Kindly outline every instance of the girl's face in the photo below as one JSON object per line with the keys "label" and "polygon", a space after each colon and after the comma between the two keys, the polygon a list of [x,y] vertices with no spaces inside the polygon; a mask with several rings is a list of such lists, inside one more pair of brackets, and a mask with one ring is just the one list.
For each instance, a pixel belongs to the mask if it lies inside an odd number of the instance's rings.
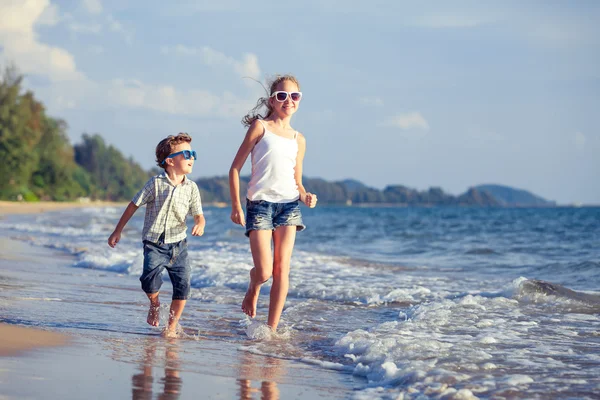
{"label": "girl's face", "polygon": [[283,91],[288,92],[288,95],[285,101],[281,102],[272,97],[269,100],[272,109],[275,114],[283,118],[287,117],[291,117],[297,110],[299,106],[300,100],[294,102],[289,94],[289,93],[294,92],[299,92],[298,86],[293,82],[288,80],[284,80],[277,85],[275,91]]}

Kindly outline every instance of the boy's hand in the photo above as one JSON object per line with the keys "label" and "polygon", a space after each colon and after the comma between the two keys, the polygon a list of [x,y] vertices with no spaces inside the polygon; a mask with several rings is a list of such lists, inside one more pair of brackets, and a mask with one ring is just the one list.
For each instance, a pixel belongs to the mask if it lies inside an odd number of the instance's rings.
{"label": "boy's hand", "polygon": [[301,196],[301,201],[307,206],[311,208],[313,208],[316,206],[317,202],[317,198],[316,194],[313,194],[308,192],[303,196]]}
{"label": "boy's hand", "polygon": [[120,240],[121,236],[121,232],[114,231],[110,236],[108,239],[108,245],[113,249]]}
{"label": "boy's hand", "polygon": [[236,224],[238,224],[245,227],[245,222],[244,213],[241,207],[237,207],[239,208],[232,209],[231,216],[231,220]]}
{"label": "boy's hand", "polygon": [[202,236],[204,233],[205,225],[203,224],[195,224],[192,229],[192,236]]}

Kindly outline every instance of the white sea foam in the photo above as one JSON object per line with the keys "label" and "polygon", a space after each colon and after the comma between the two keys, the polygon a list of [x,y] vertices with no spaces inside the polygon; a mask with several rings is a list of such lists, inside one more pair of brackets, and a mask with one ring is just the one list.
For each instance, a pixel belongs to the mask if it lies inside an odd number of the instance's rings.
{"label": "white sea foam", "polygon": [[[359,329],[350,332],[336,342],[338,352],[354,364],[354,374],[366,377],[372,386],[393,387],[402,382],[403,393],[411,398],[436,393],[445,385],[444,396],[451,393],[453,398],[459,394],[468,398],[478,392],[486,392],[487,396],[514,386],[527,386],[535,381],[531,376],[514,373],[504,378],[493,378],[494,386],[490,385],[490,378],[478,371],[517,370],[525,368],[538,372],[573,368],[563,361],[552,357],[574,357],[574,354],[546,343],[544,335],[554,338],[564,334],[559,326],[544,323],[543,332],[529,333],[533,329],[540,330],[540,321],[528,321],[516,302],[509,299],[467,295],[462,298],[422,304],[410,308],[408,312],[398,320],[382,323],[368,330]],[[579,357],[592,359],[584,354]],[[505,352],[507,348],[512,349],[510,353]],[[470,374],[465,371],[473,371],[474,375]]]}

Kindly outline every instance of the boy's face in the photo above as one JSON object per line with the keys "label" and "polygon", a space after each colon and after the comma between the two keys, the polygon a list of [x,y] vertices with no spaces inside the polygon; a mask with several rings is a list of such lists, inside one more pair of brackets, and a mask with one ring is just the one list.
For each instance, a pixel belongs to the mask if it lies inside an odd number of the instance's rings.
{"label": "boy's face", "polygon": [[[170,158],[166,158],[166,169],[178,174],[183,175],[191,173],[193,168],[194,163],[194,159],[192,158],[186,160],[183,154],[178,154],[177,156]],[[191,150],[191,146],[190,143],[184,142],[173,147],[171,154],[172,154],[186,150]]]}

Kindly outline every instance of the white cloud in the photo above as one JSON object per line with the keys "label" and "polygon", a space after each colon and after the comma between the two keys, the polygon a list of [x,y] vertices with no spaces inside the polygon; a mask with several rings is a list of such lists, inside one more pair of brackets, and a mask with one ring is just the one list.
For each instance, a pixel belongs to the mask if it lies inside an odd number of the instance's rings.
{"label": "white cloud", "polygon": [[45,8],[40,16],[37,20],[36,23],[40,25],[44,25],[53,26],[57,24],[61,19],[59,9],[57,5],[51,4]]}
{"label": "white cloud", "polygon": [[261,73],[258,61],[258,57],[254,54],[250,53],[244,54],[243,60],[237,60],[207,46],[200,48],[190,47],[179,44],[173,47],[162,47],[160,51],[164,54],[173,54],[183,56],[197,56],[203,64],[209,66],[217,68],[224,67],[228,67],[238,75],[242,77],[250,77],[254,79],[259,79]]}
{"label": "white cloud", "polygon": [[170,85],[149,85],[136,80],[115,80],[111,83],[107,100],[111,103],[136,108],[143,108],[176,115],[182,115],[198,117],[206,116],[217,117],[239,117],[252,107],[252,101],[240,99],[228,91],[219,96],[203,89],[179,90]]}
{"label": "white cloud", "polygon": [[105,51],[103,47],[98,45],[93,45],[88,47],[88,51],[93,54],[100,55],[104,53]]}
{"label": "white cloud", "polygon": [[69,30],[76,33],[85,34],[97,34],[101,33],[102,29],[101,25],[97,23],[79,23],[73,22],[68,25]]}
{"label": "white cloud", "polygon": [[0,55],[0,62],[5,65],[15,63],[22,72],[46,76],[55,81],[64,80],[83,80],[83,75],[77,70],[74,58],[68,51],[39,42],[38,37],[35,33],[34,27],[38,22],[46,23],[56,16],[56,9],[50,4],[49,0],[10,0],[0,2],[0,45],[4,48]]}
{"label": "white cloud", "polygon": [[358,100],[360,104],[367,106],[373,106],[380,107],[384,105],[384,102],[381,98],[377,97],[372,97],[366,96],[368,97],[362,97]]}
{"label": "white cloud", "polygon": [[[135,80],[115,80],[108,82],[93,82],[77,69],[74,56],[64,49],[48,45],[40,42],[34,28],[44,14],[57,16],[56,12],[49,0],[12,0],[0,2],[0,63],[5,65],[14,62],[22,73],[40,75],[49,79],[50,85],[35,89],[52,113],[77,107],[92,108],[103,108],[110,104],[136,108],[142,108],[179,115],[228,117],[241,115],[253,106],[252,101],[241,99],[229,92],[216,95],[206,90],[198,89],[179,90],[171,85],[151,85]],[[237,74],[256,75],[260,72],[257,57],[251,54],[245,56],[240,62],[209,48],[203,48],[201,54],[205,63],[217,66],[229,65]],[[119,23],[112,18],[111,30],[123,31]],[[90,47],[90,51],[99,52],[104,50],[100,47]],[[92,24],[91,32],[97,29]]]}
{"label": "white cloud", "polygon": [[488,20],[480,16],[474,16],[454,14],[441,14],[439,15],[431,15],[415,18],[413,23],[417,26],[432,28],[474,28],[485,24],[489,22]]}
{"label": "white cloud", "polygon": [[103,9],[103,8],[102,4],[100,0],[83,0],[83,5],[87,11],[91,14],[98,14],[102,13]]}
{"label": "white cloud", "polygon": [[583,150],[585,147],[587,140],[586,136],[581,132],[576,132],[574,136],[574,139],[575,145],[579,150]]}
{"label": "white cloud", "polygon": [[481,130],[477,129],[472,131],[467,134],[472,139],[477,141],[486,143],[493,142],[501,142],[505,141],[505,137],[497,132],[491,131]]}
{"label": "white cloud", "polygon": [[388,118],[384,120],[384,122],[380,124],[380,126],[387,127],[393,127],[403,129],[401,130],[417,129],[425,131],[429,130],[429,125],[425,118],[417,111],[406,113],[402,113]]}
{"label": "white cloud", "polygon": [[123,27],[124,26],[111,15],[110,14],[106,16],[106,21],[108,25],[108,29],[113,32],[120,34],[125,40],[128,45],[133,45],[133,33]]}

